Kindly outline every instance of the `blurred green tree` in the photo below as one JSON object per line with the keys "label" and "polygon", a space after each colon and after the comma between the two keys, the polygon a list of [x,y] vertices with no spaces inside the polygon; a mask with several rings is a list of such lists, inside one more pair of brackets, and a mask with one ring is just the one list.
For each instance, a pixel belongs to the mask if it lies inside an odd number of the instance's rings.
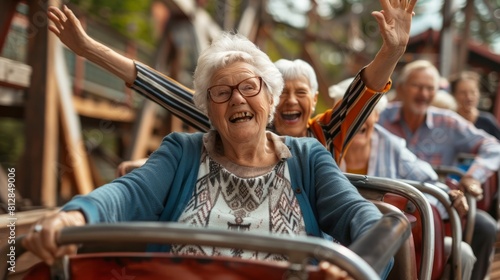
{"label": "blurred green tree", "polygon": [[151,20],[150,11],[152,0],[70,0],[69,2],[78,6],[84,11],[99,18],[101,20],[107,21],[111,27],[115,28],[121,33],[130,38],[135,39],[150,45],[154,43]]}

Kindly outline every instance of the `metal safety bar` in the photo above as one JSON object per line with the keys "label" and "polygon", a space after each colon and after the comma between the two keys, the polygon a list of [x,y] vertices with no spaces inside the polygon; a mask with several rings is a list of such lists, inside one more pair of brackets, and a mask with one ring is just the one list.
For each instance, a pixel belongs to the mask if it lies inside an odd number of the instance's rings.
{"label": "metal safety bar", "polygon": [[[70,227],[62,229],[57,241],[58,245],[75,244],[116,243],[158,243],[203,245],[254,250],[287,255],[290,263],[297,267],[297,265],[303,265],[312,259],[328,261],[346,271],[355,279],[379,279],[379,274],[397,250],[410,234],[410,224],[404,215],[400,213],[390,213],[385,215],[364,235],[353,243],[350,249],[322,238],[284,235],[260,234],[203,228],[197,228],[177,223],[143,222],[133,222],[110,224],[97,224],[78,227]],[[57,266],[53,266],[54,274],[61,280],[69,276],[67,272],[68,258],[66,257],[59,261]],[[2,280],[8,276],[7,263],[4,259],[10,249],[6,246],[1,248],[0,267],[4,273]],[[22,245],[23,235],[16,239],[16,257],[21,255],[26,251]]]}
{"label": "metal safety bar", "polygon": [[419,273],[419,279],[424,280],[430,280],[432,274],[434,250],[434,223],[432,210],[428,201],[421,191],[410,185],[401,181],[393,179],[379,177],[345,173],[345,174],[350,181],[360,192],[365,198],[369,199],[382,201],[385,193],[391,193],[399,195],[406,198],[415,205],[422,217],[422,228],[423,232],[422,237],[422,247],[423,245],[421,265]]}

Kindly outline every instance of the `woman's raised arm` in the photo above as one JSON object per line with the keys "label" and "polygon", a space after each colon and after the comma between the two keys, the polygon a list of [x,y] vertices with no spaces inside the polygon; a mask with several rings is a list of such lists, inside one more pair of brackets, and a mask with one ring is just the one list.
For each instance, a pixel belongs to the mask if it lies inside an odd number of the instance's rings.
{"label": "woman's raised arm", "polygon": [[137,74],[133,60],[122,55],[92,38],[86,33],[78,19],[70,9],[66,5],[61,9],[51,5],[48,9],[48,17],[52,23],[48,28],[52,32],[69,48],[76,54],[83,57],[107,70],[129,84],[133,84]]}

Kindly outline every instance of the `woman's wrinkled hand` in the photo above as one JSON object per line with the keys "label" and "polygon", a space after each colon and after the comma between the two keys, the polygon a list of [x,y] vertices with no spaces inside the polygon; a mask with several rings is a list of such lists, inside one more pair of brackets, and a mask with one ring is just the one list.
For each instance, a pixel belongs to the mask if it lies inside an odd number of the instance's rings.
{"label": "woman's wrinkled hand", "polygon": [[461,190],[450,190],[448,194],[449,194],[452,205],[456,210],[458,213],[460,217],[462,217],[466,215],[469,209],[469,207],[466,198],[464,194]]}
{"label": "woman's wrinkled hand", "polygon": [[401,51],[405,51],[410,35],[411,22],[414,14],[414,10],[417,0],[379,0],[382,7],[382,11],[375,11],[371,13],[377,21],[379,26],[380,32],[384,42],[384,45],[393,51],[397,51],[399,48]]}
{"label": "woman's wrinkled hand", "polygon": [[55,259],[68,254],[76,254],[78,246],[74,245],[58,246],[57,241],[58,236],[62,228],[73,226],[82,226],[86,224],[84,216],[80,211],[72,211],[66,212],[62,211],[44,217],[33,224],[29,233],[25,237],[22,242],[22,245],[28,250],[37,256],[49,265],[53,264]]}
{"label": "woman's wrinkled hand", "polygon": [[470,176],[463,176],[460,181],[459,184],[459,188],[464,192],[469,193],[473,196],[478,200],[481,200],[483,196],[483,190],[480,181]]}
{"label": "woman's wrinkled hand", "polygon": [[50,6],[47,13],[49,20],[53,23],[47,28],[52,32],[69,48],[78,55],[85,56],[87,51],[92,48],[88,46],[94,41],[86,33],[77,17],[74,14],[67,6],[63,6],[62,10],[54,6]]}

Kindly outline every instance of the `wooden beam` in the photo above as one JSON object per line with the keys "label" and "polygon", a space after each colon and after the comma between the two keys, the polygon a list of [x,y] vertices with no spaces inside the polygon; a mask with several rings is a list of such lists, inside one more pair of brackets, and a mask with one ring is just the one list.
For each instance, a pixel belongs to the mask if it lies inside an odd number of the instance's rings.
{"label": "wooden beam", "polygon": [[27,2],[29,6],[29,19],[31,27],[28,46],[28,63],[32,68],[33,74],[31,75],[30,86],[27,91],[25,106],[25,148],[22,163],[18,168],[20,175],[20,190],[22,197],[30,199],[33,205],[51,206],[53,200],[43,202],[42,194],[44,190],[54,189],[57,183],[54,163],[57,163],[57,142],[58,137],[57,112],[57,97],[47,79],[48,54],[48,32],[47,25],[36,22],[40,14],[46,14],[47,8],[47,3],[44,4],[40,1],[31,0]]}
{"label": "wooden beam", "polygon": [[73,93],[71,85],[71,79],[67,70],[62,44],[55,35],[51,34],[50,38],[51,46],[49,56],[53,63],[49,71],[50,77],[56,80],[56,85],[54,90],[58,93],[59,100],[58,109],[61,114],[61,127],[65,152],[67,152],[67,158],[60,164],[69,169],[76,185],[77,194],[86,194],[90,192],[94,189],[90,167],[88,160],[88,155],[83,141],[81,125],[73,103]]}
{"label": "wooden beam", "polygon": [[261,9],[262,1],[258,1],[252,0],[254,1],[249,1],[248,5],[243,12],[239,25],[237,29],[239,33],[247,37],[251,41],[255,42],[256,37],[260,24],[260,18],[261,18],[259,13]]}
{"label": "wooden beam", "polygon": [[457,64],[454,71],[450,74],[457,73],[465,70],[468,59],[469,49],[468,47],[471,36],[470,27],[472,21],[474,17],[474,0],[467,0],[466,5],[464,9],[465,17],[464,27],[462,30],[462,35],[461,42],[458,46],[458,51]]}
{"label": "wooden beam", "polygon": [[73,96],[72,99],[75,110],[77,114],[82,116],[106,120],[121,122],[134,122],[136,115],[134,110],[123,105],[116,106],[111,103],[107,101],[103,101],[99,102],[91,99],[88,99],[77,96]]}
{"label": "wooden beam", "polygon": [[149,100],[145,100],[143,105],[138,115],[137,121],[134,125],[132,136],[132,142],[129,149],[128,148],[124,158],[127,160],[135,160],[143,158],[147,155],[149,146],[149,140],[152,135],[153,130],[154,126],[154,122],[156,115],[157,104]]}
{"label": "wooden beam", "polygon": [[15,105],[14,106],[10,105],[8,106],[0,105],[0,117],[4,117],[22,119],[24,116],[24,108],[23,106]]}
{"label": "wooden beam", "polygon": [[[158,149],[165,135],[159,136],[161,135],[153,135],[149,137],[148,146],[148,153],[154,151]],[[182,120],[178,119],[179,118],[174,117],[176,120],[172,123],[178,128],[171,131],[183,131],[182,128]],[[146,156],[144,156],[140,158],[144,158]]]}
{"label": "wooden beam", "polygon": [[11,23],[15,13],[17,5],[18,4],[20,0],[2,0],[0,6],[0,53],[2,53],[3,47],[5,43],[7,35],[9,32]]}
{"label": "wooden beam", "polygon": [[[78,96],[82,95],[82,92],[84,88],[85,74],[85,63],[86,59],[83,57],[75,54],[74,74],[73,85],[73,95]],[[82,25],[83,29],[87,30],[87,18],[79,15],[78,19],[80,20],[80,24]]]}
{"label": "wooden beam", "polygon": [[0,83],[1,85],[13,88],[22,89],[29,87],[31,72],[31,68],[29,65],[2,57],[0,57]]}

